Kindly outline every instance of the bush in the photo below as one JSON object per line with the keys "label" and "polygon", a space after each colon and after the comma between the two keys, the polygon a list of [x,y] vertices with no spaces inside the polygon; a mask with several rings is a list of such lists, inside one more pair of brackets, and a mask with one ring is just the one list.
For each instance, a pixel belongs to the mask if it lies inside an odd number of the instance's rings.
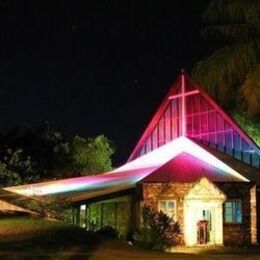
{"label": "bush", "polygon": [[44,216],[62,221],[64,223],[68,224],[72,224],[72,216],[73,216],[72,212],[72,208],[69,202],[56,198],[51,198],[50,196],[50,198],[43,201],[32,200],[32,201],[26,203],[26,205],[23,205],[31,210],[39,213]]}
{"label": "bush", "polygon": [[114,238],[118,238],[118,233],[113,227],[109,226],[105,226],[103,227],[97,231],[96,232],[96,233],[107,237]]}
{"label": "bush", "polygon": [[141,232],[136,232],[134,236],[144,247],[154,249],[164,250],[173,246],[182,244],[182,238],[181,233],[180,226],[178,222],[174,222],[172,218],[169,217],[161,211],[159,212],[146,205],[142,208],[143,226],[140,231]]}

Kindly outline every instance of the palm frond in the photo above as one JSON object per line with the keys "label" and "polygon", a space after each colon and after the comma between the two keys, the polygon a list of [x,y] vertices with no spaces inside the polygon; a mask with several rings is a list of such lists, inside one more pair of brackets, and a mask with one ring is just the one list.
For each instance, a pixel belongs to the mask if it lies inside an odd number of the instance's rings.
{"label": "palm frond", "polygon": [[252,118],[256,118],[256,117],[260,116],[260,64],[256,64],[253,68],[251,72],[247,74],[246,78],[240,89],[241,98],[239,99],[241,100],[244,107],[243,111],[246,111],[247,115]]}
{"label": "palm frond", "polygon": [[259,30],[255,27],[249,24],[242,23],[240,24],[224,24],[205,27],[201,32],[203,36],[212,35],[216,38],[223,38],[228,39],[229,42],[244,41],[244,42],[253,40],[256,38],[260,38],[260,30]]}
{"label": "palm frond", "polygon": [[255,26],[259,26],[259,14],[260,4],[258,0],[249,0],[251,1],[245,0],[212,0],[208,5],[204,13],[203,18],[205,22],[212,24],[235,23],[247,23],[251,24]]}
{"label": "palm frond", "polygon": [[192,72],[193,77],[197,79],[205,88],[208,93],[212,96],[225,107],[231,106],[235,104],[237,87],[241,85],[248,71],[252,69],[253,65],[257,63],[257,57],[258,45],[252,42],[248,43],[238,44],[224,47],[216,52],[212,55],[204,60],[201,61],[196,64]]}

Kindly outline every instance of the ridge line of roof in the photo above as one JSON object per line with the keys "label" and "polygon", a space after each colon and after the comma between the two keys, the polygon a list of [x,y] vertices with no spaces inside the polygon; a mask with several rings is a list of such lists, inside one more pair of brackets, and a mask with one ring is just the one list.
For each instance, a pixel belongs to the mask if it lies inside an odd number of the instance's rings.
{"label": "ridge line of roof", "polygon": [[139,139],[128,159],[127,162],[130,162],[136,154],[141,145],[145,138],[151,134],[160,117],[169,103],[168,97],[175,89],[179,85],[181,78],[182,75],[184,75],[186,79],[193,83],[194,88],[199,90],[199,92],[216,110],[216,111],[220,113],[224,120],[226,120],[241,136],[243,138],[255,149],[256,149],[257,153],[260,154],[260,148],[244,130],[229,116],[227,112],[226,112],[208,95],[196,80],[189,76],[189,74],[184,71],[182,71],[178,76],[174,83],[171,85],[170,89],[166,95],[150,121],[146,127],[145,130]]}

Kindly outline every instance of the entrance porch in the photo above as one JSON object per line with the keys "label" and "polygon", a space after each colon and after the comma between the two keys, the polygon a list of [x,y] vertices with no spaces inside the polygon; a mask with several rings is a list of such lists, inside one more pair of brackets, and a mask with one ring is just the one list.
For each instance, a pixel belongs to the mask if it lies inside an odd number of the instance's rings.
{"label": "entrance porch", "polygon": [[192,187],[184,199],[184,241],[187,246],[193,246],[199,244],[206,244],[223,245],[223,203],[226,199],[226,195],[222,191],[206,178],[202,178],[201,180]]}

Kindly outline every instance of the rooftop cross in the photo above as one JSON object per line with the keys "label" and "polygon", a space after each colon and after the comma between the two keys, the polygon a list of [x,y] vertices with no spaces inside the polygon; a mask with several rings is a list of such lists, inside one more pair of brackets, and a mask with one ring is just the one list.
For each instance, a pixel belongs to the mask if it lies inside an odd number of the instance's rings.
{"label": "rooftop cross", "polygon": [[194,95],[199,93],[199,90],[193,90],[186,92],[186,85],[185,74],[183,70],[182,69],[181,80],[181,93],[179,94],[173,95],[168,97],[168,99],[170,99],[181,98],[182,102],[181,116],[182,128],[182,136],[186,136],[187,131],[186,130],[187,125],[186,110],[186,96]]}

